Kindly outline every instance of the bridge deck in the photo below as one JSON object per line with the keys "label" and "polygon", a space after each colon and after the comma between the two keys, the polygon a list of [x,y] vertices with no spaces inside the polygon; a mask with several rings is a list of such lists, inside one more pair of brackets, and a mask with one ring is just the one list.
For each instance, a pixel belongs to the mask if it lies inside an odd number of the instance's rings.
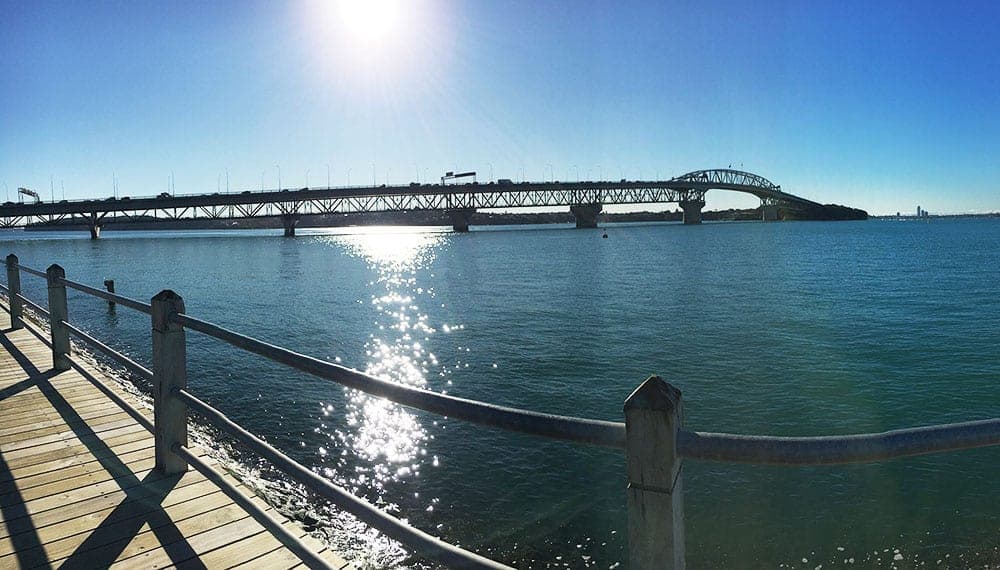
{"label": "bridge deck", "polygon": [[[301,568],[302,562],[257,521],[211,482],[192,469],[181,476],[165,477],[154,472],[153,436],[94,385],[98,382],[145,409],[98,370],[81,362],[82,369],[56,373],[51,369],[51,350],[28,330],[11,330],[9,315],[0,310],[0,568],[32,567],[93,568],[143,568],[164,567],[227,568],[238,566],[269,568]],[[349,564],[269,508],[269,512],[311,546],[334,568],[350,568]],[[227,474],[227,478],[259,505],[266,505]]]}

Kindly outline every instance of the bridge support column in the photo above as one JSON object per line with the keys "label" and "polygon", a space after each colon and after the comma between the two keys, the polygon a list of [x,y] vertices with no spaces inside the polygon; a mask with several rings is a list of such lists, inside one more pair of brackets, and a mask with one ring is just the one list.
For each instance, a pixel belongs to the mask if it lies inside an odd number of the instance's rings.
{"label": "bridge support column", "polygon": [[461,209],[457,209],[449,210],[448,213],[452,222],[453,230],[461,233],[468,232],[472,216],[477,211],[473,208],[463,208]]}
{"label": "bridge support column", "polygon": [[766,204],[761,206],[762,214],[762,221],[768,222],[769,221],[776,221],[779,219],[778,216],[779,206],[775,205],[770,205]]}
{"label": "bridge support column", "polygon": [[570,210],[574,217],[576,224],[576,228],[598,228],[598,215],[603,209],[602,203],[595,203],[593,204],[580,204],[571,206]]}
{"label": "bridge support column", "polygon": [[296,214],[282,214],[281,217],[285,237],[295,237],[295,229],[300,217]]}
{"label": "bridge support column", "polygon": [[688,201],[681,201],[679,204],[683,212],[683,224],[701,224],[701,211],[705,204],[704,200],[690,200]]}
{"label": "bridge support column", "polygon": [[101,231],[102,227],[100,221],[103,216],[99,217],[95,214],[92,213],[87,221],[89,228],[91,240],[96,240],[100,238]]}

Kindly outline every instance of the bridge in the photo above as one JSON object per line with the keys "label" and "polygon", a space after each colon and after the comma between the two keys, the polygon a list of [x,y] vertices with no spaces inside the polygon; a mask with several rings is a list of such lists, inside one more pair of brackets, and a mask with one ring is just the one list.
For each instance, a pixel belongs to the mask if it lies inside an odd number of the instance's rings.
{"label": "bridge", "polygon": [[89,228],[92,240],[99,238],[103,226],[110,222],[166,220],[224,220],[258,218],[280,218],[286,236],[294,236],[296,226],[303,216],[360,213],[422,211],[447,211],[456,232],[468,231],[472,215],[479,209],[500,209],[530,207],[569,206],[579,228],[596,228],[598,216],[605,205],[678,203],[682,210],[684,224],[699,224],[708,190],[727,190],[751,194],[761,199],[763,220],[776,220],[781,204],[793,208],[822,207],[817,203],[782,191],[781,187],[756,174],[730,169],[697,170],[665,181],[512,182],[504,179],[486,184],[414,184],[389,186],[283,189],[221,194],[173,195],[163,193],[156,197],[130,197],[21,204],[7,203],[0,207],[0,228],[20,227],[35,223],[80,224]]}

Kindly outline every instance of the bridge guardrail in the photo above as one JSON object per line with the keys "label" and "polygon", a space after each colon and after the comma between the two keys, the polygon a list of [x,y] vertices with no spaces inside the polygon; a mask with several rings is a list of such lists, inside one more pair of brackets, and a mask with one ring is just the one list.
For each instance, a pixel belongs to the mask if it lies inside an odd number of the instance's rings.
{"label": "bridge guardrail", "polygon": [[[486,426],[544,437],[624,450],[626,455],[629,559],[632,568],[684,567],[684,539],[682,459],[781,465],[822,465],[867,462],[1000,444],[1000,418],[862,434],[808,437],[788,437],[699,432],[682,429],[682,392],[655,375],[646,380],[624,401],[625,423],[554,415],[480,402],[401,385],[237,333],[184,313],[183,300],[171,291],[162,291],[148,304],[65,279],[58,264],[44,272],[20,265],[14,253],[7,257],[7,296],[14,330],[23,326],[21,307],[24,303],[49,318],[54,367],[62,370],[70,351],[68,341],[57,337],[73,335],[145,380],[153,381],[157,469],[186,469],[189,463],[201,472],[210,468],[187,449],[186,425],[189,409],[237,439],[293,479],[421,555],[452,567],[507,568],[502,564],[454,546],[410,526],[312,472],[246,430],[186,390],[185,329],[191,329],[287,366],[400,404]],[[153,370],[148,369],[61,318],[66,315],[66,296],[52,293],[64,286],[153,315]],[[19,270],[48,279],[50,294],[48,310],[21,295]]]}

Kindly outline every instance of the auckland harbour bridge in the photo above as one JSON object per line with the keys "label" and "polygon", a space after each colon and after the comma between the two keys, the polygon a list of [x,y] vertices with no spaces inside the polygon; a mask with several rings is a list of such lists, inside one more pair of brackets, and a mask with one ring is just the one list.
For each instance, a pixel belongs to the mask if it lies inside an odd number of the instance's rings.
{"label": "auckland harbour bridge", "polygon": [[605,205],[678,203],[682,210],[684,224],[699,224],[706,194],[710,189],[750,193],[762,201],[762,216],[765,221],[778,219],[778,207],[799,208],[823,207],[817,203],[782,191],[779,186],[756,174],[730,169],[696,170],[665,181],[514,182],[504,179],[488,183],[449,183],[444,177],[440,183],[383,186],[283,189],[229,193],[174,195],[163,193],[156,197],[127,197],[49,202],[24,203],[6,203],[0,207],[0,228],[12,228],[35,224],[71,225],[88,227],[92,239],[98,239],[104,224],[164,220],[230,220],[256,218],[280,218],[286,236],[293,236],[298,222],[305,216],[359,213],[424,211],[447,212],[456,231],[468,231],[471,218],[477,209],[508,209],[530,207],[569,206],[579,228],[596,228],[599,214]]}

